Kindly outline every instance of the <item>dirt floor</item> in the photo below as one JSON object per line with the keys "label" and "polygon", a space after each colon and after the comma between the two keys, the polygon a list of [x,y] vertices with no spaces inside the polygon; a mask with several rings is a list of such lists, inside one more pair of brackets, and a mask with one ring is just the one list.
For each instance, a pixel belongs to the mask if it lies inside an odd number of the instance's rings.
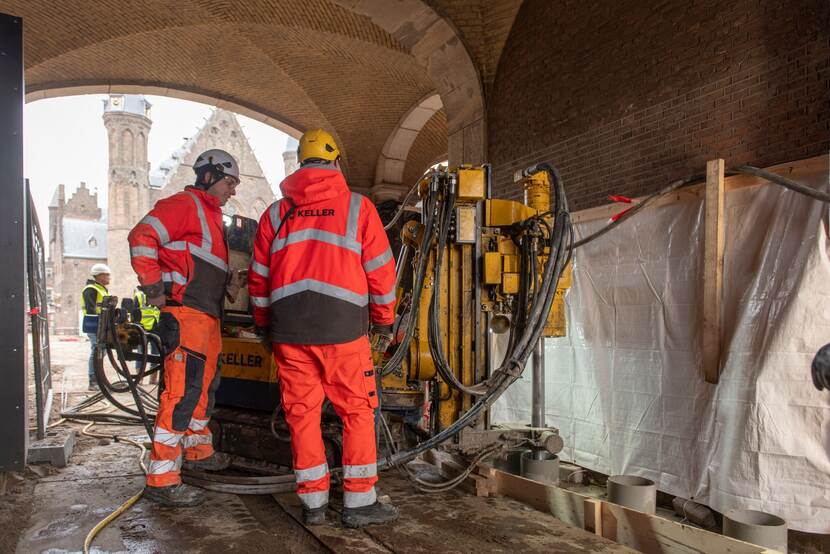
{"label": "dirt floor", "polygon": [[[458,490],[438,495],[422,495],[397,473],[388,472],[381,477],[381,490],[402,510],[400,521],[359,531],[343,529],[339,522],[338,494],[334,494],[326,525],[307,529],[300,524],[300,511],[295,494],[248,496],[207,492],[207,502],[197,509],[162,509],[143,499],[105,528],[95,539],[90,552],[191,553],[243,552],[248,553],[399,553],[538,552],[634,552],[626,548],[566,524],[550,516],[506,498],[478,498]],[[143,488],[144,477],[138,462],[138,449],[111,437],[128,437],[140,442],[148,440],[142,427],[96,425],[90,432],[109,435],[104,439],[83,434],[84,424],[65,422],[51,429],[58,433],[75,433],[75,449],[65,469],[43,464],[29,466],[23,474],[7,473],[0,483],[0,534],[0,553],[58,553],[80,552],[88,530]],[[72,337],[68,340],[55,339],[52,344],[54,398],[51,423],[59,422],[59,411],[88,397],[86,367],[89,345],[85,338]],[[791,552],[823,552],[828,543],[823,537],[807,536],[791,541]],[[30,408],[34,407],[34,386],[30,387]]]}
{"label": "dirt floor", "polygon": [[[142,499],[103,530],[94,540],[91,552],[190,553],[243,552],[248,553],[389,552],[512,552],[517,550],[555,552],[633,552],[506,498],[477,498],[459,490],[439,495],[422,495],[395,472],[381,476],[381,490],[401,508],[402,518],[396,523],[358,531],[343,529],[339,522],[338,494],[334,494],[327,525],[310,529],[301,526],[296,496],[290,493],[271,496],[247,496],[207,492],[207,502],[197,509],[164,509]],[[51,429],[55,432],[76,434],[75,448],[66,468],[54,468],[49,465],[32,465],[23,475],[7,474],[6,493],[0,502],[0,553],[60,553],[81,551],[88,530],[143,488],[143,474],[138,462],[139,449],[111,437],[128,437],[140,442],[148,440],[142,426],[96,425],[89,432],[108,435],[109,439],[84,435],[84,424],[65,422]],[[54,399],[52,423],[59,421],[60,408],[74,405],[88,397],[86,367],[89,345],[85,339],[57,340],[52,345]]]}

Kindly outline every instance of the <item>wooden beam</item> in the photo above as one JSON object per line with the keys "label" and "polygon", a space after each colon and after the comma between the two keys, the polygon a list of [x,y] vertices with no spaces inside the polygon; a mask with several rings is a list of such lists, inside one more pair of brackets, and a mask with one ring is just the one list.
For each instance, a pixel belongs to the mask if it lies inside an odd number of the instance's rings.
{"label": "wooden beam", "polygon": [[587,498],[584,502],[584,526],[585,530],[592,532],[600,536],[603,534],[602,527],[602,502],[595,499]]}
{"label": "wooden beam", "polygon": [[704,211],[703,291],[702,302],[703,323],[702,340],[702,358],[704,379],[709,383],[717,384],[719,379],[721,355],[721,327],[723,271],[723,260],[725,236],[724,211],[724,172],[725,166],[723,158],[707,162],[707,176]]}
{"label": "wooden beam", "polygon": [[698,554],[702,552],[728,552],[732,554],[769,554],[777,552],[695,527],[621,506],[559,487],[527,479],[489,467],[487,473],[495,479],[492,488],[494,493],[510,497],[529,505],[537,510],[549,513],[563,522],[586,529],[622,545],[650,554]]}

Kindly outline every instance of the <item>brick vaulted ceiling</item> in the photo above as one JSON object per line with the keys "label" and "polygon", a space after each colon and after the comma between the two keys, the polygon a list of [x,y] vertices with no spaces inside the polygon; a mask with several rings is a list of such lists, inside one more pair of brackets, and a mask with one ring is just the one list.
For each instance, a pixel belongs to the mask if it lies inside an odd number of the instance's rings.
{"label": "brick vaulted ceiling", "polygon": [[[382,149],[406,115],[428,95],[439,93],[445,113],[421,128],[408,163],[424,165],[448,153],[451,161],[478,162],[486,159],[485,95],[493,80],[498,59],[522,0],[178,0],[172,3],[159,0],[0,0],[0,12],[23,17],[27,99],[91,92],[134,91],[200,100],[240,112],[293,133],[318,126],[333,130],[343,149],[347,175],[354,186],[368,190],[376,179]],[[417,175],[424,167],[405,167],[404,175]]]}

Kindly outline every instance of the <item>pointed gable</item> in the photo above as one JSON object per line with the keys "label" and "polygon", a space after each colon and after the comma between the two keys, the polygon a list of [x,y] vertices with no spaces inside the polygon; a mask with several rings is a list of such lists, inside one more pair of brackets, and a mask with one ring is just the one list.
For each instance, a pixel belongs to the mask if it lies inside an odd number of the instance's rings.
{"label": "pointed gable", "polygon": [[198,155],[205,150],[216,148],[226,150],[238,160],[241,172],[241,183],[237,188],[236,195],[225,208],[225,213],[232,214],[237,213],[257,220],[262,211],[274,200],[274,194],[235,114],[221,109],[215,109],[195,135],[186,140],[182,147],[176,151],[155,170],[151,176],[151,182],[156,188],[151,191],[153,201],[170,195],[183,189],[194,182],[193,164]]}

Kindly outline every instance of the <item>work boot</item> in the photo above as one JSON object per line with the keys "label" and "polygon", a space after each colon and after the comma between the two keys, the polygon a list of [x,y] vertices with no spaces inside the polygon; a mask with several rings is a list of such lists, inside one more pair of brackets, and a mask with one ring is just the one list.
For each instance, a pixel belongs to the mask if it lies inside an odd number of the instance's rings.
{"label": "work boot", "polygon": [[391,522],[396,520],[399,516],[399,512],[397,508],[390,504],[384,504],[376,501],[375,503],[367,506],[355,508],[343,508],[342,515],[342,524],[347,527],[354,528],[359,528],[367,525]]}
{"label": "work boot", "polygon": [[218,452],[214,452],[210,457],[199,460],[185,460],[183,463],[183,469],[190,471],[220,471],[229,467],[230,463],[230,456],[224,453]]}
{"label": "work boot", "polygon": [[100,388],[96,381],[94,377],[91,377],[89,380],[88,387],[88,391],[100,391]]}
{"label": "work boot", "polygon": [[202,492],[196,488],[182,483],[178,484],[164,487],[154,487],[146,486],[144,490],[144,497],[162,506],[177,507],[187,507],[198,506],[205,500]]}
{"label": "work boot", "polygon": [[321,507],[313,509],[303,508],[303,521],[305,525],[321,525],[325,523],[326,518],[327,504]]}

